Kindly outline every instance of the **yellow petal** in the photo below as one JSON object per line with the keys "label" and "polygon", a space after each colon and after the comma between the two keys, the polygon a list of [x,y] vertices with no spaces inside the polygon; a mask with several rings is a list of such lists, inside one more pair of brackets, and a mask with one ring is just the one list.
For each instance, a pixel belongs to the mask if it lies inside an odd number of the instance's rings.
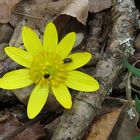
{"label": "yellow petal", "polygon": [[57,31],[55,25],[51,22],[49,22],[46,27],[45,30],[43,38],[43,49],[47,51],[48,52],[54,52],[58,43],[58,36]]}
{"label": "yellow petal", "polygon": [[42,49],[42,44],[39,38],[38,37],[38,36],[32,29],[25,26],[24,26],[22,30],[22,39],[25,47],[28,52],[34,56],[34,55],[38,55],[39,53]]}
{"label": "yellow petal", "polygon": [[75,53],[68,56],[68,58],[71,58],[73,60],[69,63],[66,63],[68,71],[69,70],[73,70],[78,68],[84,65],[89,62],[89,61],[91,58],[91,54],[87,52],[83,53]]}
{"label": "yellow petal", "polygon": [[65,85],[61,84],[62,85],[56,86],[51,87],[52,90],[54,95],[59,103],[65,108],[68,109],[70,109],[72,105],[72,101],[71,96],[68,89]]}
{"label": "yellow petal", "polygon": [[40,81],[33,90],[30,97],[29,98],[27,109],[27,114],[30,119],[32,119],[38,115],[44,106],[48,97],[49,92],[49,88],[47,84],[42,81]]}
{"label": "yellow petal", "polygon": [[6,54],[12,59],[19,64],[25,67],[30,67],[32,62],[32,56],[27,52],[19,48],[13,47],[6,47],[5,50]]}
{"label": "yellow petal", "polygon": [[71,71],[68,73],[67,80],[65,82],[66,85],[70,88],[81,91],[85,91],[90,92],[95,91],[99,89],[99,84],[97,80],[96,80],[92,77],[86,74],[79,71]]}
{"label": "yellow petal", "polygon": [[76,34],[74,32],[70,32],[72,33],[67,34],[60,42],[57,47],[57,51],[56,49],[57,54],[59,54],[62,58],[63,59],[67,57],[71,51],[76,39]]}
{"label": "yellow petal", "polygon": [[13,71],[12,71],[5,74],[0,80],[0,88],[7,89],[16,89],[25,87],[30,85],[33,84],[32,80],[30,79],[29,70],[27,69],[21,69]]}

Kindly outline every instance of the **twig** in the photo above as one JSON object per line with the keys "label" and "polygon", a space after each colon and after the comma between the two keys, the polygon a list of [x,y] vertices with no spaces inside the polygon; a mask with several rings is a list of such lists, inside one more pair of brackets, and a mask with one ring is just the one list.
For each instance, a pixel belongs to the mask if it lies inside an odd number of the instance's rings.
{"label": "twig", "polygon": [[36,19],[40,20],[44,20],[48,21],[48,18],[44,18],[36,16],[35,16],[28,14],[15,11],[12,11],[13,14],[24,16]]}
{"label": "twig", "polygon": [[132,98],[131,93],[132,95],[131,90],[131,85],[130,78],[132,74],[130,71],[128,74],[128,77],[126,81],[126,89],[125,87],[126,91],[126,95],[129,105],[132,106]]}
{"label": "twig", "polygon": [[[128,105],[128,100],[126,99],[119,98],[115,97],[112,97],[108,96],[108,97],[105,98],[107,99],[111,99],[120,101],[122,103],[127,103]],[[135,102],[136,101],[132,100],[132,103],[135,104]]]}
{"label": "twig", "polygon": [[[131,77],[133,73],[131,72],[129,72],[128,75],[128,77],[126,81],[126,95],[128,102],[130,106],[133,106],[132,97],[131,89],[132,90],[138,91],[136,90],[133,88],[132,89],[131,82]],[[135,66],[138,62],[139,64],[140,60],[137,60],[134,64],[133,62],[133,66]],[[140,93],[140,92],[139,91],[139,93]]]}

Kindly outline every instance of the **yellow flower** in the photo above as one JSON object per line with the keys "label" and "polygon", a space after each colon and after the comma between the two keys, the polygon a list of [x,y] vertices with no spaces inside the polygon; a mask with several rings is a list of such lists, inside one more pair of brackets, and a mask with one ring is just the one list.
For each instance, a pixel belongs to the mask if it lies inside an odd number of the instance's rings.
{"label": "yellow flower", "polygon": [[46,27],[43,39],[43,44],[40,40],[35,32],[31,29],[25,26],[22,31],[22,37],[23,41],[26,51],[12,46],[5,48],[5,51],[9,57],[19,64],[25,67],[21,69],[6,73],[0,80],[0,87],[4,89],[16,89],[21,88],[35,84],[35,87],[32,92],[28,102],[27,111],[27,116],[31,119],[38,115],[41,110],[45,104],[48,97],[49,92],[53,94],[59,103],[66,109],[70,109],[72,105],[72,101],[71,96],[67,87],[77,90],[82,91],[89,91],[87,92],[95,91],[99,88],[99,84],[95,79],[90,76],[79,71],[74,70],[86,64],[91,58],[91,54],[89,52],[69,54],[71,51],[74,44],[77,35],[73,32],[67,34],[58,45],[58,36],[56,28],[52,22],[49,22]]}

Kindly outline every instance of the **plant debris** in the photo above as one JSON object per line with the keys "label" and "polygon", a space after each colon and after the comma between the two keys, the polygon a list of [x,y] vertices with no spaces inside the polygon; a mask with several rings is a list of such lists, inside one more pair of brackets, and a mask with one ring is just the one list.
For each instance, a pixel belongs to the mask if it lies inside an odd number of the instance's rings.
{"label": "plant debris", "polygon": [[[0,0],[0,73],[0,88],[1,86],[1,78],[8,72],[24,68],[8,57],[5,52],[7,46],[16,46],[16,49],[23,49],[26,51],[22,38],[22,30],[25,26],[34,30],[42,42],[43,38],[43,34],[46,26],[49,22],[53,22],[57,29],[58,33],[58,43],[67,34],[71,32],[75,32],[76,38],[75,44],[73,45],[72,54],[82,52],[89,52],[92,56],[90,61],[79,69],[78,70],[88,74],[96,79],[100,83],[100,88],[98,91],[89,93],[80,91],[70,90],[72,102],[73,102],[72,108],[66,109],[62,107],[51,92],[44,107],[36,118],[29,120],[27,116],[27,107],[31,92],[34,86],[29,86],[25,88],[21,88],[16,90],[8,90],[0,89],[0,140],[60,140],[64,139],[73,140],[125,140],[138,140],[140,135],[140,123],[139,119],[140,97],[140,76],[139,72],[140,64],[140,5],[139,0],[56,0]],[[63,61],[65,65],[74,62],[72,58],[66,57]],[[77,79],[72,81],[78,84]],[[66,48],[70,42],[69,42],[65,44]],[[47,79],[50,75],[44,75]],[[14,54],[18,54],[16,50]],[[38,105],[37,101],[34,105]],[[63,52],[61,51],[58,55],[59,55]],[[82,63],[80,60],[78,64]],[[36,46],[32,44],[34,48]],[[78,87],[83,88],[83,86]]]}

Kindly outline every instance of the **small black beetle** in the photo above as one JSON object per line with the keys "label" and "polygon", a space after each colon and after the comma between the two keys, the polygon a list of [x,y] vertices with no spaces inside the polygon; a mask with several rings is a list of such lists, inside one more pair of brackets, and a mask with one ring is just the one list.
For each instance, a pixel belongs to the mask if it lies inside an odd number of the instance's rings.
{"label": "small black beetle", "polygon": [[64,63],[68,63],[72,62],[72,59],[70,58],[66,58],[62,61],[64,61]]}
{"label": "small black beetle", "polygon": [[46,79],[50,77],[50,74],[44,74],[44,78],[46,78]]}

